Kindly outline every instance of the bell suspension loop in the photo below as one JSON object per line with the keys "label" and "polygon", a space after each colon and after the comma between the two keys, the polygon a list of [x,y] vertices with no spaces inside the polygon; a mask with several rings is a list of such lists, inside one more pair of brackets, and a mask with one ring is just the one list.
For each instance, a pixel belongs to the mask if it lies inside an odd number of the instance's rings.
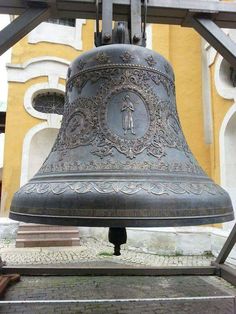
{"label": "bell suspension loop", "polygon": [[[129,44],[141,46],[146,47],[146,31],[147,9],[147,0],[131,0],[130,7],[129,21],[119,21],[114,23],[114,29],[112,28],[113,14],[113,0],[102,0],[102,31],[100,31],[99,22],[99,10],[100,12],[99,0],[96,0],[96,30],[94,34],[94,42],[96,47],[112,44]],[[143,17],[142,14],[142,4],[143,6]]]}

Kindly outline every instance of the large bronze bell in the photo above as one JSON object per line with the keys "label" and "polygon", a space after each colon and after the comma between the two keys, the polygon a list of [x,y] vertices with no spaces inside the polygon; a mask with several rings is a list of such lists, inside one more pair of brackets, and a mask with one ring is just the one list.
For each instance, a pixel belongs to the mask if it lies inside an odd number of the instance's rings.
{"label": "large bronze bell", "polygon": [[69,66],[64,114],[59,134],[50,154],[37,174],[15,194],[11,205],[10,218],[27,222],[68,225],[106,227],[121,229],[125,227],[144,227],[197,225],[229,221],[234,217],[230,198],[226,191],[212,181],[200,167],[192,154],[183,135],[176,109],[174,75],[171,65],[160,55],[143,47],[125,44],[114,44],[96,48],[80,56]]}

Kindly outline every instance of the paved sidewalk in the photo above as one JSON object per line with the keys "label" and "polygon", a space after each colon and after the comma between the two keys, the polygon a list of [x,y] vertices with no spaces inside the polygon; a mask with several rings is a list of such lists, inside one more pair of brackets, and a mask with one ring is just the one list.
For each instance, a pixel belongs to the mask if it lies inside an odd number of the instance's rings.
{"label": "paved sidewalk", "polygon": [[[31,276],[21,276],[21,281],[9,287],[0,303],[0,314],[93,314],[102,314],[106,313],[113,314],[163,314],[170,313],[193,314],[197,313],[206,314],[231,314],[235,312],[235,306],[234,301],[236,292],[235,288],[221,278],[210,276],[157,276]],[[81,246],[73,247],[25,248],[15,248],[15,242],[0,241],[0,256],[6,261],[8,266],[20,265],[59,266],[75,266],[84,263],[89,267],[97,265],[104,267],[122,265],[122,267],[137,266],[209,266],[214,257],[210,255],[196,256],[163,256],[136,251],[124,246],[119,257],[112,256],[114,247],[107,242],[97,241],[91,238],[86,240],[81,238]]]}
{"label": "paved sidewalk", "polygon": [[106,313],[113,314],[178,314],[231,314],[235,313],[235,307],[234,303],[236,291],[234,287],[220,278],[211,276],[170,276],[166,277],[162,276],[157,277],[153,276],[37,276],[22,276],[20,281],[14,285],[10,286],[3,298],[4,304],[0,304],[0,314],[7,314],[102,314]]}
{"label": "paved sidewalk", "polygon": [[3,261],[6,261],[8,266],[15,265],[43,265],[52,264],[56,265],[61,264],[74,265],[83,262],[112,262],[119,263],[123,265],[152,266],[206,266],[210,264],[214,257],[210,255],[192,256],[184,256],[180,255],[176,256],[166,256],[140,252],[124,247],[121,252],[121,256],[113,256],[113,247],[107,242],[97,241],[91,238],[88,240],[81,239],[81,246],[73,247],[59,247],[37,248],[15,248],[15,241],[9,242],[0,241],[0,255]]}

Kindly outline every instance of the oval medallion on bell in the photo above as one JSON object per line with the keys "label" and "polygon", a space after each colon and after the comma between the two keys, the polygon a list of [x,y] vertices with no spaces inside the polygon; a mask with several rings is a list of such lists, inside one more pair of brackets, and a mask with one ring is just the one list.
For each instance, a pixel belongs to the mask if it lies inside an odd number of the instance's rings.
{"label": "oval medallion on bell", "polygon": [[10,218],[22,221],[40,223],[83,226],[136,227],[178,226],[205,224],[228,221],[233,219],[233,211],[231,201],[228,194],[205,174],[190,151],[183,134],[176,109],[174,77],[172,67],[162,56],[146,48],[123,44],[114,44],[93,49],[77,58],[71,65],[68,72],[65,107],[61,129],[50,154],[37,174],[15,194],[11,207]]}

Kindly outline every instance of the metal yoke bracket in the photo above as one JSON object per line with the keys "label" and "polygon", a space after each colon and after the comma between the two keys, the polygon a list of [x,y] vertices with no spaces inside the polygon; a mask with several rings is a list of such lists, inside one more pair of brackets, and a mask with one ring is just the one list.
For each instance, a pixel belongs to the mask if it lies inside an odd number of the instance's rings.
{"label": "metal yoke bracket", "polygon": [[[99,31],[99,0],[96,0],[96,31],[94,35],[95,46],[99,46],[118,43],[124,44],[132,44],[146,47],[146,26],[147,4],[147,0],[131,0],[130,7],[130,14],[128,22],[121,21],[119,22],[115,22],[114,29],[112,24],[113,18],[113,0],[101,0],[102,6],[102,32]],[[144,6],[144,11],[143,24],[142,22],[142,1]]]}

